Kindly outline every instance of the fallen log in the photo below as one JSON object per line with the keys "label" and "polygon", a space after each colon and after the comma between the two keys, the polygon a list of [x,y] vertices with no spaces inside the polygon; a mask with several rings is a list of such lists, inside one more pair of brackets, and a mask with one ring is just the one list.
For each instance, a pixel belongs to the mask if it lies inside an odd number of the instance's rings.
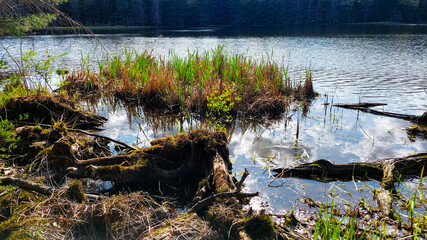
{"label": "fallen log", "polygon": [[341,181],[351,181],[355,179],[360,180],[375,180],[382,181],[384,176],[383,172],[386,166],[393,166],[393,175],[405,178],[419,177],[424,167],[427,163],[427,153],[419,153],[421,154],[412,155],[400,158],[383,159],[371,162],[357,163],[335,164],[332,163],[328,160],[322,159],[309,163],[302,164],[292,168],[283,168],[273,169],[272,171],[277,173],[273,176],[282,178],[291,177],[315,180],[324,182]]}
{"label": "fallen log", "polygon": [[54,189],[50,187],[46,186],[30,181],[22,179],[10,177],[0,177],[0,185],[4,186],[5,185],[12,185],[26,190],[33,191],[39,193],[43,195],[50,196],[54,191]]}
{"label": "fallen log", "polygon": [[390,193],[394,192],[395,183],[400,179],[404,179],[420,177],[427,164],[427,153],[422,153],[418,154],[399,158],[383,159],[372,162],[339,164],[334,164],[327,160],[323,159],[312,162],[299,165],[293,168],[284,169],[284,168],[275,169],[271,170],[276,173],[274,177],[284,178],[291,177],[307,179],[325,182],[339,181],[368,180],[376,180],[381,182],[381,186],[376,197],[379,206],[384,215],[389,216],[391,212],[392,199]]}
{"label": "fallen log", "polygon": [[363,112],[370,113],[375,115],[391,117],[405,120],[417,123],[423,124],[427,124],[427,112],[424,112],[421,116],[405,114],[401,114],[383,111],[380,111],[369,108],[372,107],[385,105],[387,104],[381,103],[363,103],[349,104],[339,103],[337,104],[332,104],[332,106],[334,106],[349,109],[358,110]]}

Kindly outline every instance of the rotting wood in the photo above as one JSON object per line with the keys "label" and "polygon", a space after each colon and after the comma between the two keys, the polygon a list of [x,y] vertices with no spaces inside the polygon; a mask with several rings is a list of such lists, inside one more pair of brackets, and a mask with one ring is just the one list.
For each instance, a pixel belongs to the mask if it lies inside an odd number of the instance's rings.
{"label": "rotting wood", "polygon": [[282,178],[291,177],[309,179],[325,182],[337,181],[338,180],[342,181],[365,180],[376,180],[381,182],[381,187],[375,197],[379,207],[384,215],[388,216],[391,214],[392,200],[391,194],[394,190],[394,186],[399,177],[405,179],[420,176],[427,163],[427,153],[422,153],[418,154],[399,158],[383,159],[372,162],[339,164],[333,164],[329,161],[324,159],[318,160],[311,163],[305,163],[289,169],[273,169],[272,171],[277,173],[273,176]]}
{"label": "rotting wood", "polygon": [[54,189],[50,187],[35,183],[35,182],[30,181],[22,179],[11,177],[0,177],[0,185],[11,185],[27,190],[33,191],[39,193],[43,195],[50,196],[54,191]]}
{"label": "rotting wood", "polygon": [[357,110],[376,115],[383,116],[391,117],[405,120],[417,123],[423,124],[427,124],[427,112],[424,112],[421,116],[405,114],[401,114],[383,111],[380,111],[372,109],[370,107],[386,105],[387,104],[381,103],[363,103],[349,104],[339,103],[337,104],[332,104],[332,106],[334,106],[349,109]]}
{"label": "rotting wood", "polygon": [[224,161],[219,154],[215,157],[212,170],[213,180],[213,184],[212,182],[214,194],[215,193],[224,192],[235,191],[236,187],[233,182],[232,178]]}

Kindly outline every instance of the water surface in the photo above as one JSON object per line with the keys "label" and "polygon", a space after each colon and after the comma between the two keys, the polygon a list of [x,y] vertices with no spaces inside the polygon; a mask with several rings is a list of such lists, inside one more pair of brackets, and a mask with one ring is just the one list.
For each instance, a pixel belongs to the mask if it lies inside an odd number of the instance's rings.
{"label": "water surface", "polygon": [[[356,203],[362,196],[372,203],[372,190],[380,185],[376,182],[322,183],[298,179],[274,179],[268,170],[277,167],[289,167],[323,158],[336,163],[361,162],[384,158],[399,157],[427,151],[426,140],[419,139],[410,143],[404,129],[412,124],[406,121],[325,106],[324,103],[382,102],[389,104],[377,109],[400,113],[420,115],[427,110],[427,35],[424,28],[412,30],[395,28],[388,31],[378,26],[370,28],[364,25],[365,31],[340,30],[293,31],[277,28],[261,33],[251,29],[227,30],[212,29],[180,31],[163,30],[146,33],[141,32],[130,34],[102,34],[95,40],[89,36],[64,35],[27,37],[22,39],[6,38],[0,40],[9,53],[18,54],[23,49],[44,50],[50,54],[68,52],[61,60],[60,64],[71,69],[79,69],[82,57],[90,55],[90,66],[96,70],[97,60],[105,59],[106,53],[114,55],[124,48],[152,51],[154,55],[167,59],[170,50],[183,57],[189,51],[207,51],[221,44],[229,52],[243,53],[259,60],[268,56],[288,67],[292,79],[304,78],[305,70],[310,69],[313,74],[315,90],[321,94],[312,104],[307,115],[303,117],[297,105],[281,120],[258,125],[246,126],[236,123],[229,146],[234,167],[233,171],[238,177],[247,167],[250,172],[245,188],[247,192],[259,191],[262,196],[251,201],[254,208],[264,208],[277,213],[294,207],[298,200],[308,196],[315,200],[329,201],[333,198],[342,203]],[[128,114],[124,108],[114,108],[100,104],[97,110],[109,119],[102,134],[126,142],[147,146],[152,139],[198,126],[199,122],[188,120],[177,126],[173,122],[162,126],[155,122],[167,121],[161,118],[154,119],[140,112],[138,117]],[[0,58],[7,58],[6,50],[1,49]],[[296,137],[297,121],[300,128],[298,139]]]}

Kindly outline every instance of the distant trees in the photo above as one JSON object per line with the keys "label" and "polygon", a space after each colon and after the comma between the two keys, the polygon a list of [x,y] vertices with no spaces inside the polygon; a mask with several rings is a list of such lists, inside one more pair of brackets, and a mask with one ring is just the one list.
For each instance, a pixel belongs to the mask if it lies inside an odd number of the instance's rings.
{"label": "distant trees", "polygon": [[67,13],[74,19],[88,25],[134,25],[182,27],[220,25],[258,25],[291,24],[324,23],[330,24],[343,23],[352,23],[386,21],[415,23],[426,19],[426,0],[98,0],[70,0],[61,6],[61,10]]}
{"label": "distant trees", "polygon": [[58,13],[55,6],[66,1],[67,0],[0,0],[0,36],[5,35],[21,35],[31,31],[45,27],[57,17]]}

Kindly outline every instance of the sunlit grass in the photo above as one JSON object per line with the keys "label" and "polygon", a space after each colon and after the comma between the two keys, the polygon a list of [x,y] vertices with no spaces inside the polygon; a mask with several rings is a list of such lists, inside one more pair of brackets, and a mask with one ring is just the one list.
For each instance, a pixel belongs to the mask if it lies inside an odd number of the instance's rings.
{"label": "sunlit grass", "polygon": [[[258,61],[242,54],[228,53],[221,45],[211,50],[201,53],[197,51],[187,53],[187,57],[181,57],[169,51],[168,61],[162,58],[155,58],[148,50],[140,53],[135,50],[126,49],[113,58],[99,63],[99,73],[86,73],[78,79],[84,78],[84,87],[97,85],[108,96],[114,96],[127,102],[135,103],[154,110],[177,112],[185,111],[194,112],[204,115],[209,111],[208,98],[214,95],[220,96],[227,92],[227,101],[223,103],[228,109],[225,114],[233,116],[240,115],[255,117],[276,117],[285,112],[291,96],[299,98],[312,95],[305,93],[305,89],[312,89],[311,74],[307,76],[309,87],[305,87],[303,82],[292,82],[287,75],[289,70],[273,61],[268,57]],[[67,81],[74,80],[70,76]]]}

